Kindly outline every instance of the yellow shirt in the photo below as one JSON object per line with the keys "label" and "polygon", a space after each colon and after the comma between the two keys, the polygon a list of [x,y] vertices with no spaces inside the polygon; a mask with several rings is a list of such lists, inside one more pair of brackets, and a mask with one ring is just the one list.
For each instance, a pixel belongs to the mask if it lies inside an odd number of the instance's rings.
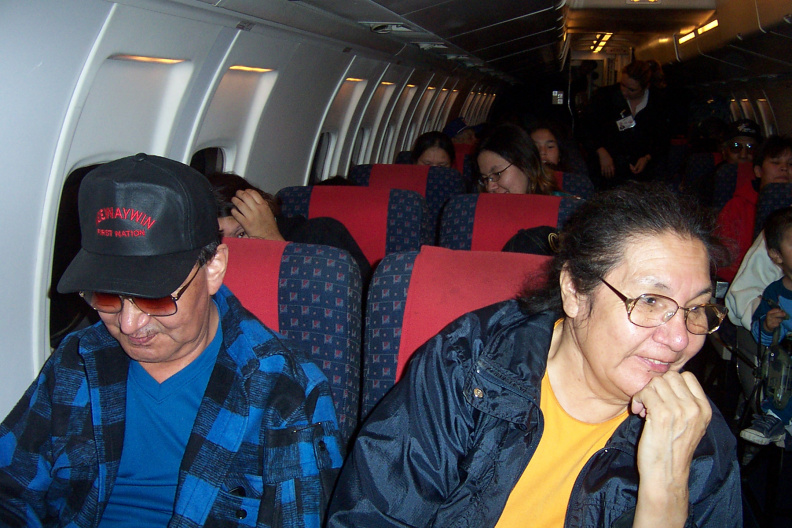
{"label": "yellow shirt", "polygon": [[563,527],[570,495],[576,479],[585,464],[594,453],[605,446],[606,442],[627,416],[627,411],[603,423],[591,424],[579,421],[567,414],[556,400],[546,372],[541,383],[540,408],[544,417],[544,431],[536,451],[515,487],[510,494],[496,528],[527,527]]}

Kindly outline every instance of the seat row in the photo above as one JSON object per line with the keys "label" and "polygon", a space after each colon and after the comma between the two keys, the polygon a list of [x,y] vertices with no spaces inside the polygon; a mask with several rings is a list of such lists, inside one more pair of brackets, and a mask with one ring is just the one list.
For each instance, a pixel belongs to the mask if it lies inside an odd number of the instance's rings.
{"label": "seat row", "polygon": [[344,441],[349,442],[361,421],[398,379],[411,354],[425,341],[457,317],[471,310],[517,296],[526,280],[537,280],[539,270],[549,257],[526,254],[454,250],[426,245],[419,251],[396,252],[385,256],[374,273],[365,302],[360,274],[354,261],[346,251],[326,246],[263,240],[234,238],[224,240],[229,246],[229,263],[225,283],[247,308],[270,328],[302,344],[303,348],[325,373],[330,383]]}

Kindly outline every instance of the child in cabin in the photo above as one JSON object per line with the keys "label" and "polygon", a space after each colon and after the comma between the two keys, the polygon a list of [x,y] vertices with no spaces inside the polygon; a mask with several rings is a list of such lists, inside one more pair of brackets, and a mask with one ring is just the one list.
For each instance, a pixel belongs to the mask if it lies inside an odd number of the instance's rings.
{"label": "child in cabin", "polygon": [[[753,315],[752,330],[754,339],[762,345],[767,346],[784,339],[792,330],[792,321],[788,314],[792,314],[792,206],[774,212],[769,216],[764,229],[768,255],[775,264],[780,267],[783,274],[782,278],[768,285],[763,292],[760,303]],[[775,443],[782,445],[792,418],[792,401],[779,409],[771,398],[766,397],[761,404],[763,414],[755,416],[751,426],[741,431],[741,438],[760,445]]]}

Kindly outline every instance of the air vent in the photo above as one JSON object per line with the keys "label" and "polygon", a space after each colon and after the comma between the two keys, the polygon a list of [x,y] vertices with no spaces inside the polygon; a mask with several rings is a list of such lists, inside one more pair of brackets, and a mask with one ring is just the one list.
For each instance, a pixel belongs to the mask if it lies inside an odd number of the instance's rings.
{"label": "air vent", "polygon": [[373,32],[379,34],[402,33],[415,32],[412,28],[405,24],[397,22],[365,22],[358,22],[367,27]]}

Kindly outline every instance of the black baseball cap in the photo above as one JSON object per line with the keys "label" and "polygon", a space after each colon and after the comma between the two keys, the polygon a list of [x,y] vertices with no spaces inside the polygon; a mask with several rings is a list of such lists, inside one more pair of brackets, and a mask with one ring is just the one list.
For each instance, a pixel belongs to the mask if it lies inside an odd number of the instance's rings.
{"label": "black baseball cap", "polygon": [[731,140],[736,137],[743,136],[758,140],[762,140],[762,134],[759,125],[755,122],[749,119],[744,119],[731,123],[729,126],[727,136],[726,134],[727,141]]}
{"label": "black baseball cap", "polygon": [[195,264],[202,248],[218,239],[218,226],[215,201],[211,186],[203,175],[185,164],[165,158],[141,153],[104,164],[90,172],[82,181],[79,192],[79,212],[81,231],[81,249],[64,273],[57,287],[58,292],[96,291],[154,298],[168,296],[182,284]]}

